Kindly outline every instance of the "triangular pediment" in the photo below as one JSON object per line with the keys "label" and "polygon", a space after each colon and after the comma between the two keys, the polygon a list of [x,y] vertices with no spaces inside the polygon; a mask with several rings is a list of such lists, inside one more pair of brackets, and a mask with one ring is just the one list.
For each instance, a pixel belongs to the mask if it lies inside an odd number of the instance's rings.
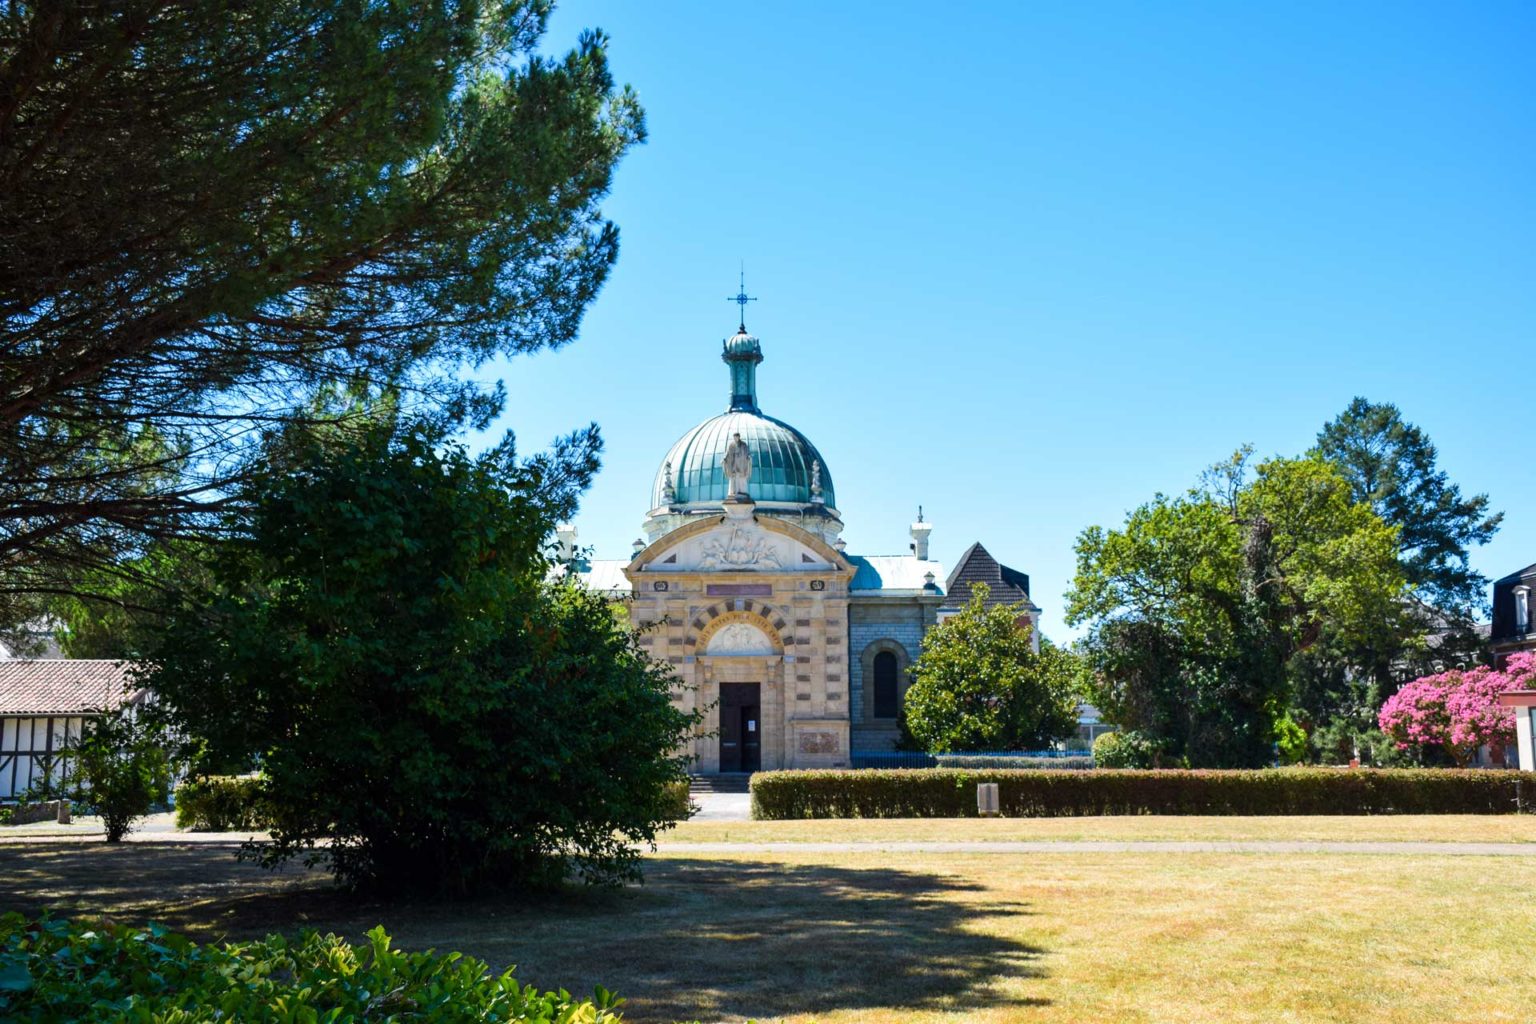
{"label": "triangular pediment", "polygon": [[631,571],[700,572],[829,572],[847,568],[836,554],[810,535],[795,528],[776,523],[770,526],[759,520],[724,518],[686,528],[659,539],[632,564]]}

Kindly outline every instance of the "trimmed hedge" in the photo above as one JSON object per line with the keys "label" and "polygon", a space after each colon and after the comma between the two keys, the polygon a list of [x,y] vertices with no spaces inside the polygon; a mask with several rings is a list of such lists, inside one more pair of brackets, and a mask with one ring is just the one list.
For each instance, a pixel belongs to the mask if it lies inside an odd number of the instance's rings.
{"label": "trimmed hedge", "polygon": [[828,770],[759,772],[751,780],[752,816],[761,819],[949,817],[977,817],[976,784],[998,783],[1002,814],[1011,817],[1127,815],[1241,815],[1486,814],[1510,813],[1536,805],[1536,773],[1503,770],[1290,768],[1253,770],[936,770]]}
{"label": "trimmed hedge", "polygon": [[667,783],[665,787],[666,798],[672,814],[680,821],[688,819],[696,812],[697,808],[692,800],[688,780],[680,780],[673,782]]}
{"label": "trimmed hedge", "polygon": [[933,754],[939,768],[976,769],[1087,770],[1095,767],[1094,757],[1088,755],[1060,757],[1039,757],[995,755],[959,754]]}
{"label": "trimmed hedge", "polygon": [[175,791],[175,820],[177,827],[194,831],[267,831],[271,826],[271,816],[260,795],[261,780],[255,776],[211,776],[184,782]]}
{"label": "trimmed hedge", "polygon": [[304,934],[291,941],[277,934],[248,944],[201,945],[154,925],[143,928],[44,919],[32,921],[12,912],[0,917],[0,1020],[63,1022],[173,1021],[182,1024],[225,1022],[317,1022],[351,1024],[372,1021],[429,1021],[442,1024],[513,1020],[527,1024],[617,1024],[619,999],[600,987],[592,1001],[575,1000],[564,991],[545,993],[517,984],[510,971],[493,976],[484,962],[456,954],[406,953],[393,949],[382,927],[368,932],[368,944],[356,947],[333,935]]}

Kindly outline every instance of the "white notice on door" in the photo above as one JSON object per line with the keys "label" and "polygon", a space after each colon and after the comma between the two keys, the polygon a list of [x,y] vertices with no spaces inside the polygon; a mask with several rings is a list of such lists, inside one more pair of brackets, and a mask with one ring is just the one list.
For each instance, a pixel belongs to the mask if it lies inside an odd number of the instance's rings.
{"label": "white notice on door", "polygon": [[755,731],[756,724],[755,720],[748,720],[747,725],[747,731],[750,733]]}

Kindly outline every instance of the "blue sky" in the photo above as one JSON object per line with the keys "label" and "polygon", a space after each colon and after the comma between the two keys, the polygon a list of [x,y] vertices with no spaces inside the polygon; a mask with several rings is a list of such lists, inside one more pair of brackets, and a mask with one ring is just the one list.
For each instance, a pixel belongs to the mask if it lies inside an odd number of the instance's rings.
{"label": "blue sky", "polygon": [[576,523],[599,557],[627,557],[663,453],[690,425],[725,408],[728,382],[718,345],[734,328],[738,260],[746,263],[750,326],[766,352],[757,380],[763,409],[801,428],[820,448],[834,477],[850,552],[902,553],[919,502],[934,525],[934,553],[948,564],[973,540],[1031,576],[1047,635],[1069,638],[1061,618],[1077,532],[1091,524],[1113,525],[1157,491],[1178,492],[1244,441],[1266,454],[1299,454],[1354,395],[1395,402],[1434,439],[1451,478],[1508,513],[1503,531],[1473,559],[1492,578],[1536,561],[1536,433],[1530,426],[1536,339],[1536,4],[641,3],[593,0],[562,5],[545,42],[562,49],[590,26],[608,31],[616,76],[634,86],[647,109],[650,141],[627,156],[605,209],[622,230],[621,259],[573,346],[483,368],[507,384],[506,427],[526,452],[594,419],[606,437],[605,466]]}

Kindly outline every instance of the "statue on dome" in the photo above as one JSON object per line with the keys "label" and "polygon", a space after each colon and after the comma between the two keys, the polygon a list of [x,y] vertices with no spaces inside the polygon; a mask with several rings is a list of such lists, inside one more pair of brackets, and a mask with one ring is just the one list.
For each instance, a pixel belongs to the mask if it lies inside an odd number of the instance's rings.
{"label": "statue on dome", "polygon": [[750,500],[747,488],[752,468],[752,457],[739,432],[733,434],[732,438],[725,450],[723,458],[723,468],[729,482],[729,495],[727,501],[743,501]]}
{"label": "statue on dome", "polygon": [[664,465],[664,479],[662,493],[662,499],[664,504],[673,504],[676,500],[676,492],[673,477],[671,461],[667,461]]}

